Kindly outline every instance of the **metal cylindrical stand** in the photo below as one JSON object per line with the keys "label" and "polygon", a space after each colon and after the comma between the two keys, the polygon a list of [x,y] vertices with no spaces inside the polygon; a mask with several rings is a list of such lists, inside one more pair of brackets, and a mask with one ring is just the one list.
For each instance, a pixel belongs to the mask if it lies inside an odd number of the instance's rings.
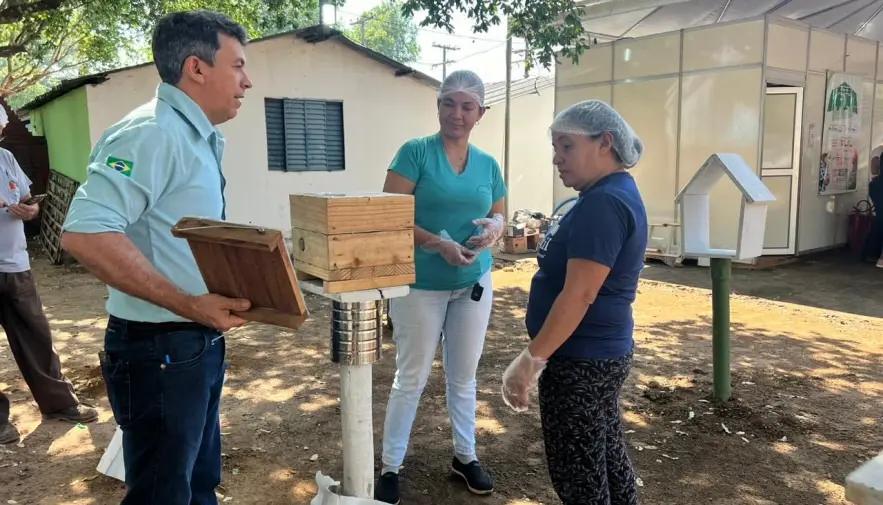
{"label": "metal cylindrical stand", "polygon": [[713,396],[716,400],[727,401],[731,395],[730,348],[730,294],[731,260],[722,258],[712,258],[711,262],[713,323],[712,328],[713,362]]}
{"label": "metal cylindrical stand", "polygon": [[371,364],[379,360],[381,356],[381,344],[383,309],[383,300],[349,303],[334,301],[332,311],[331,358],[334,363],[355,365],[366,364]]}
{"label": "metal cylindrical stand", "polygon": [[372,406],[372,366],[381,356],[383,300],[349,303],[334,301],[332,310],[331,355],[332,361],[340,364],[342,433],[344,466],[343,471],[342,492],[344,496],[372,499],[374,490],[374,452]]}

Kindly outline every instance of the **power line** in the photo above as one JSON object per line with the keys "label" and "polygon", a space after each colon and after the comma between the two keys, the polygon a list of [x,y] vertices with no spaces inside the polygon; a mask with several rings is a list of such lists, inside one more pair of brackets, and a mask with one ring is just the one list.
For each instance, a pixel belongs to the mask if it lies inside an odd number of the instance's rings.
{"label": "power line", "polygon": [[454,62],[447,59],[447,51],[456,51],[460,49],[459,47],[441,44],[433,43],[432,45],[433,47],[442,49],[442,64],[441,62],[442,70],[442,80],[444,81],[447,75],[447,63],[452,63]]}
{"label": "power line", "polygon": [[366,46],[366,23],[371,20],[378,21],[374,18],[369,16],[362,15],[354,24],[360,26],[361,44],[362,46]]}
{"label": "power line", "polygon": [[[422,27],[415,24],[416,30],[433,34],[482,41],[505,43],[505,39],[501,39],[488,37],[484,37],[460,34],[450,33],[446,31]],[[349,11],[341,10],[339,9],[337,12],[357,18],[357,21],[352,22],[352,24],[357,24],[360,17],[364,15],[364,13],[361,14]],[[374,18],[373,21],[389,27],[393,26],[385,21],[380,19]]]}

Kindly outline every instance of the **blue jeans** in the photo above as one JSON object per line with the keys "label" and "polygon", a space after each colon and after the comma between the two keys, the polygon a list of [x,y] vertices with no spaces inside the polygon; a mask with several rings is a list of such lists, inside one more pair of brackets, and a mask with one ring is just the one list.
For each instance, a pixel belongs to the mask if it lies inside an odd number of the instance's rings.
{"label": "blue jeans", "polygon": [[192,323],[140,323],[123,320],[111,316],[106,330],[102,369],[114,416],[122,431],[127,493],[120,505],[217,505],[215,490],[221,479],[221,452],[219,405],[225,370],[225,341],[217,331]]}

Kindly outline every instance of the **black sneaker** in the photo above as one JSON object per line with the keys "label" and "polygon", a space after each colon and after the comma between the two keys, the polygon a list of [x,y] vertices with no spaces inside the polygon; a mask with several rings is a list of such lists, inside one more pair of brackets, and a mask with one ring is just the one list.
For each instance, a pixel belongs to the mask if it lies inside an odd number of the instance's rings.
{"label": "black sneaker", "polygon": [[465,482],[470,492],[480,495],[486,495],[493,493],[493,482],[491,477],[481,466],[479,462],[475,460],[467,464],[462,463],[457,457],[454,457],[452,463],[452,472],[462,478]]}
{"label": "black sneaker", "polygon": [[90,423],[98,419],[98,412],[94,408],[90,408],[80,404],[75,406],[48,414],[46,414],[42,417],[49,420],[57,420],[72,423]]}
{"label": "black sneaker", "polygon": [[15,426],[8,422],[0,424],[0,444],[6,444],[15,443],[19,441],[20,435]]}
{"label": "black sneaker", "polygon": [[374,496],[374,499],[382,502],[397,505],[400,503],[399,485],[399,475],[393,472],[385,472],[379,479],[376,484]]}

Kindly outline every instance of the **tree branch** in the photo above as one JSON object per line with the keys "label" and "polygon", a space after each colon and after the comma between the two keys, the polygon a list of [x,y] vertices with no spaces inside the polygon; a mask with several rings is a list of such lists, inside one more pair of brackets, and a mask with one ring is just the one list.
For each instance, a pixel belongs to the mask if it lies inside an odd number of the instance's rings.
{"label": "tree branch", "polygon": [[10,24],[19,21],[25,17],[40,12],[56,9],[61,6],[64,0],[36,0],[32,2],[26,1],[18,1],[10,0],[5,2],[0,10],[0,24]]}
{"label": "tree branch", "polygon": [[4,46],[0,46],[0,58],[9,58],[16,55],[27,51],[24,45],[6,45]]}

